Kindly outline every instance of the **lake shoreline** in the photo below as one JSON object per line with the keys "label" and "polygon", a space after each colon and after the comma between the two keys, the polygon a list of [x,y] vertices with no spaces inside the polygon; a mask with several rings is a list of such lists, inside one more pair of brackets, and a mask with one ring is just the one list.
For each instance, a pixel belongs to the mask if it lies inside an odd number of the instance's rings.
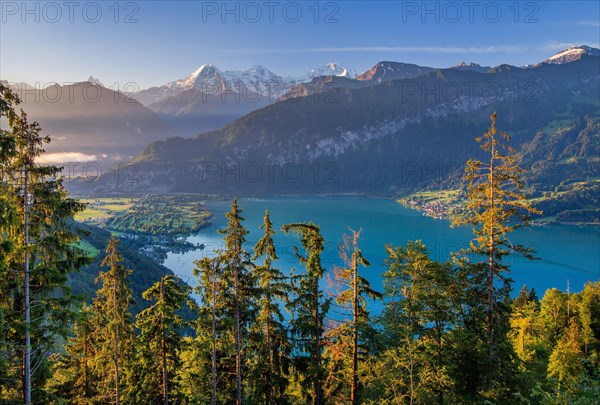
{"label": "lake shoreline", "polygon": [[[422,213],[426,216],[451,222],[447,215],[440,216],[426,215],[428,211],[425,207],[406,203],[406,197],[393,196],[384,194],[374,194],[358,192],[344,193],[304,193],[300,194],[290,193],[256,194],[214,194],[192,193],[176,193],[158,193],[158,195],[186,195],[201,196],[208,200],[208,205],[212,201],[224,201],[231,200],[236,197],[242,199],[252,200],[274,198],[322,198],[326,199],[335,198],[363,198],[377,200],[387,200],[392,201],[404,207],[413,211]],[[600,227],[600,222],[571,222],[551,220],[547,220],[545,216],[531,220],[531,225],[536,227],[553,226],[580,227]],[[131,197],[140,193],[129,194],[125,193],[109,193],[104,197]],[[92,198],[89,196],[77,196],[74,198]],[[211,227],[210,223],[202,227]],[[94,195],[94,197],[101,197],[101,195]],[[195,232],[191,232],[188,236]]]}
{"label": "lake shoreline", "polygon": [[[446,261],[450,254],[467,245],[473,236],[471,230],[465,227],[451,228],[449,221],[438,221],[420,214],[415,210],[403,207],[392,199],[360,195],[331,196],[322,194],[317,196],[296,195],[279,197],[269,196],[264,199],[254,196],[247,199],[242,196],[238,198],[248,232],[249,247],[262,235],[261,226],[265,209],[269,210],[275,228],[284,223],[312,221],[319,226],[327,243],[323,258],[325,264],[329,269],[339,264],[338,247],[341,236],[350,228],[363,230],[362,250],[373,265],[365,274],[378,288],[382,287],[379,275],[385,271],[386,245],[401,246],[412,240],[422,240],[433,260]],[[506,259],[516,286],[526,284],[542,292],[550,288],[565,288],[568,279],[572,289],[581,289],[586,282],[598,279],[598,228],[565,225],[552,227],[535,226],[517,231],[511,237],[512,242],[535,248],[541,260],[527,261],[517,256]],[[211,225],[188,237],[188,241],[195,245],[201,243],[205,244],[206,249],[180,254],[171,253],[163,264],[175,272],[189,278],[194,261],[208,255],[223,245],[222,236],[216,231],[227,225],[224,215],[228,210],[231,202],[228,196],[207,206],[215,215]],[[299,243],[295,238],[276,232],[275,241],[281,254],[277,265],[286,272],[298,266],[291,249]],[[564,248],[555,249],[559,244]]]}

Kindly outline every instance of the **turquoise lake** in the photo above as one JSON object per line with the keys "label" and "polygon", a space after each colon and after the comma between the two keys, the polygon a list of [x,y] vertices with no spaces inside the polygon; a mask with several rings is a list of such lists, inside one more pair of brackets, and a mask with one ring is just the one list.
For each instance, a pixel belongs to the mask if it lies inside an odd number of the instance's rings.
{"label": "turquoise lake", "polygon": [[[410,240],[421,240],[427,245],[431,258],[442,261],[448,258],[450,253],[465,247],[473,236],[469,228],[450,228],[450,222],[424,216],[419,212],[407,209],[392,200],[362,197],[333,197],[296,196],[238,200],[249,232],[247,246],[249,250],[263,233],[258,227],[263,223],[264,211],[268,208],[275,230],[285,223],[311,221],[320,226],[326,241],[323,263],[329,269],[341,264],[338,255],[338,246],[349,227],[355,230],[362,229],[360,244],[363,254],[371,263],[370,267],[361,269],[362,275],[369,279],[375,289],[381,289],[382,283],[380,275],[384,270],[385,244],[400,245]],[[531,261],[518,257],[508,259],[514,284],[513,294],[517,294],[523,284],[534,288],[541,298],[545,290],[554,287],[565,291],[569,282],[571,291],[580,291],[587,281],[598,281],[600,277],[600,228],[552,225],[518,230],[509,236],[510,241],[536,249],[539,260]],[[223,213],[229,210],[231,201],[216,201],[207,206],[214,214],[213,225],[188,238],[189,242],[205,244],[205,249],[181,254],[169,253],[164,264],[191,285],[196,285],[192,272],[194,261],[223,247],[221,236],[216,232],[227,224]],[[299,239],[278,232],[274,237],[279,257],[278,266],[287,273],[293,268],[302,269],[293,254],[293,246],[299,245]]]}

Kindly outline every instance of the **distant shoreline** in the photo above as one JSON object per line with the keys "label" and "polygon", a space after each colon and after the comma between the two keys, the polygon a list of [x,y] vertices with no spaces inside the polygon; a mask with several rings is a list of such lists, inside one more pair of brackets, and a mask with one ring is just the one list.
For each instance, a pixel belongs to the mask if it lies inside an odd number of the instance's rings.
{"label": "distant shoreline", "polygon": [[[413,211],[424,213],[426,210],[421,207],[402,203],[401,199],[396,196],[355,192],[349,193],[306,193],[298,194],[286,193],[264,194],[213,194],[195,193],[174,192],[170,193],[156,193],[160,195],[196,195],[211,199],[215,201],[220,201],[234,198],[235,197],[246,199],[275,198],[282,197],[286,198],[303,197],[333,198],[356,197],[372,199],[390,200],[404,207]],[[600,227],[600,222],[572,222],[551,220],[547,220],[545,216],[531,220],[531,225],[536,227],[545,226],[555,226],[560,225],[565,226],[588,227],[586,226],[596,227]],[[139,194],[148,194],[146,193],[109,193],[94,195],[95,197],[128,196]],[[90,198],[90,195],[85,196],[81,195],[73,195],[72,198],[80,199],[81,198]],[[429,216],[433,218],[449,221],[448,217],[438,218]]]}

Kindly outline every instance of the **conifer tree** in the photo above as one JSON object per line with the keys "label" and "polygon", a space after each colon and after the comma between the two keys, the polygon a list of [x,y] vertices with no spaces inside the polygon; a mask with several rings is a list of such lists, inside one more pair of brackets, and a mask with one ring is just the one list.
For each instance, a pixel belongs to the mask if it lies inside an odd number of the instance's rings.
{"label": "conifer tree", "polygon": [[53,374],[49,384],[49,389],[55,396],[66,399],[73,404],[90,403],[97,394],[96,390],[97,380],[91,370],[90,364],[95,355],[95,349],[94,332],[92,328],[90,308],[84,304],[81,309],[73,329],[74,335],[70,338],[65,346],[65,352],[53,355],[52,359],[53,367]]}
{"label": "conifer tree", "polygon": [[[369,281],[359,274],[359,266],[369,267],[370,263],[364,258],[358,244],[361,231],[351,230],[351,235],[343,235],[343,242],[340,248],[340,256],[346,267],[334,269],[334,278],[331,282],[334,288],[335,301],[342,314],[348,316],[350,320],[342,321],[328,334],[330,341],[327,345],[326,352],[332,357],[328,382],[330,392],[338,391],[342,400],[355,404],[359,404],[359,359],[367,356],[365,341],[368,335],[374,335],[370,321],[369,312],[367,308],[367,299],[379,299],[383,295],[371,288]],[[334,379],[334,371],[336,367],[341,367],[340,376]]]}
{"label": "conifer tree", "polygon": [[294,252],[296,256],[306,269],[306,273],[291,278],[295,293],[294,298],[289,302],[288,307],[293,316],[291,323],[292,334],[298,343],[296,347],[298,351],[297,359],[300,364],[296,368],[305,369],[304,377],[301,381],[306,397],[315,405],[322,404],[322,393],[323,367],[321,358],[322,354],[322,341],[324,330],[323,320],[330,306],[330,299],[324,299],[319,283],[325,272],[320,258],[324,250],[325,241],[320,232],[320,228],[312,223],[292,223],[283,225],[281,229],[286,234],[292,233],[300,237],[302,246],[305,252],[301,254],[298,247],[294,246]]}
{"label": "conifer tree", "polygon": [[[202,357],[203,363],[210,367],[211,371],[209,380],[210,389],[211,393],[210,398],[213,405],[218,404],[218,370],[223,368],[219,366],[219,362],[218,353],[222,355],[227,352],[227,346],[224,346],[227,335],[224,333],[226,324],[223,322],[222,315],[224,311],[224,298],[220,287],[221,283],[221,270],[220,253],[213,259],[206,257],[201,260],[195,261],[194,275],[199,278],[199,283],[195,290],[199,295],[202,303],[199,309],[198,318],[196,322],[196,332],[198,336],[195,340],[197,344],[195,348],[199,345],[200,353],[197,354]],[[210,353],[210,359],[206,358],[203,348],[207,348]],[[209,348],[201,344],[208,342]],[[205,339],[201,336],[210,336],[210,339]]]}
{"label": "conifer tree", "polygon": [[395,376],[394,387],[388,395],[399,400],[403,398],[408,402],[433,402],[444,403],[446,394],[452,384],[448,369],[449,345],[445,337],[453,327],[458,327],[456,315],[452,306],[452,290],[455,288],[451,266],[447,263],[439,263],[430,259],[424,244],[419,241],[409,241],[406,246],[395,247],[387,246],[386,271],[383,275],[385,292],[384,299],[385,304],[381,319],[383,338],[387,349],[382,355],[383,361]]}
{"label": "conifer tree", "polygon": [[4,324],[12,327],[4,329],[0,344],[3,349],[4,377],[0,383],[9,397],[14,398],[19,384],[23,403],[44,401],[42,388],[47,377],[48,357],[54,349],[56,339],[66,334],[68,321],[71,317],[71,298],[69,290],[66,286],[67,274],[88,261],[76,244],[79,239],[71,227],[71,217],[85,206],[68,197],[60,177],[61,168],[53,165],[41,166],[35,160],[44,153],[43,144],[50,141],[49,137],[41,136],[41,128],[36,122],[30,123],[25,112],[15,113],[15,107],[19,101],[17,96],[3,85],[0,89],[1,95],[0,116],[7,117],[10,130],[0,130],[0,232],[2,239],[0,246],[0,269],[3,273],[0,297],[0,315]]}
{"label": "conifer tree", "polygon": [[259,300],[258,305],[258,312],[255,326],[256,358],[255,363],[252,368],[253,402],[269,404],[280,404],[285,402],[289,363],[290,346],[284,321],[280,308],[280,303],[286,301],[289,294],[289,286],[286,278],[281,271],[273,266],[273,262],[278,260],[275,246],[272,237],[275,233],[267,210],[260,228],[264,231],[263,235],[255,245],[254,250],[253,260],[257,260],[264,256],[263,264],[256,266],[254,273],[258,283]]}
{"label": "conifer tree", "polygon": [[178,313],[186,303],[188,296],[186,291],[174,276],[163,276],[161,280],[153,285],[142,294],[143,298],[154,302],[151,306],[137,315],[136,327],[141,332],[136,342],[137,351],[136,360],[135,384],[132,388],[136,402],[141,403],[162,403],[166,405],[171,401],[175,401],[178,381],[174,378],[176,370],[180,367],[180,355],[183,345],[182,329],[186,326],[184,320]]}
{"label": "conifer tree", "polygon": [[[453,218],[453,225],[472,225],[475,238],[466,252],[485,257],[485,262],[475,263],[474,271],[487,270],[487,309],[486,330],[490,363],[498,359],[495,351],[494,332],[495,314],[499,315],[495,310],[496,302],[505,298],[496,293],[495,283],[498,279],[504,282],[508,267],[502,262],[503,258],[512,252],[518,253],[529,259],[533,258],[533,250],[518,244],[512,244],[506,235],[511,232],[528,224],[532,213],[540,213],[527,202],[522,191],[523,186],[522,177],[524,170],[519,167],[516,151],[507,144],[511,137],[507,133],[496,129],[496,112],[490,116],[491,124],[487,132],[476,139],[483,151],[489,154],[488,161],[469,160],[466,165],[464,178],[467,183],[467,202],[463,213]],[[498,339],[502,340],[502,334],[499,330]],[[506,319],[496,319],[501,324]]]}
{"label": "conifer tree", "polygon": [[132,273],[123,264],[123,258],[118,251],[118,240],[113,236],[110,240],[106,249],[106,256],[100,265],[108,267],[108,270],[100,273],[97,279],[101,284],[92,305],[93,319],[96,336],[96,355],[93,361],[93,370],[99,377],[98,396],[97,400],[105,402],[113,402],[118,405],[122,398],[122,391],[121,383],[123,372],[126,366],[131,366],[132,356],[132,347],[134,334],[130,311],[132,303],[132,292],[128,285],[127,277]]}
{"label": "conifer tree", "polygon": [[243,399],[245,363],[243,356],[246,350],[248,331],[254,318],[256,289],[255,288],[255,281],[250,270],[252,266],[249,253],[245,250],[246,236],[248,232],[243,225],[244,218],[240,215],[243,210],[239,208],[237,198],[234,198],[231,209],[226,215],[228,221],[227,228],[218,231],[224,235],[225,249],[222,253],[220,259],[223,267],[220,287],[225,301],[225,316],[232,318],[234,323],[230,329],[233,335],[235,366],[235,401],[238,405],[242,403]]}

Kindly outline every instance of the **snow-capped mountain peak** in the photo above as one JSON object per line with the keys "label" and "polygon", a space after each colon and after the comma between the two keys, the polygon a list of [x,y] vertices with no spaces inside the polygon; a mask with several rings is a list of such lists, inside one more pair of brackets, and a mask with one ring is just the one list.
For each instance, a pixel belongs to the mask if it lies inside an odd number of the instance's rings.
{"label": "snow-capped mountain peak", "polygon": [[272,74],[272,72],[271,72],[263,66],[258,64],[256,64],[252,66],[247,70],[245,71],[248,72],[258,74],[263,74],[267,72]]}
{"label": "snow-capped mountain peak", "polygon": [[177,92],[187,90],[193,88],[200,90],[212,89],[213,92],[223,88],[223,79],[222,72],[215,66],[211,64],[203,64],[189,75],[182,79],[171,82],[166,85],[166,88],[172,91]]}
{"label": "snow-capped mountain peak", "polygon": [[215,66],[211,64],[203,64],[190,75],[190,76],[194,77],[203,76],[213,75],[217,73],[221,73],[219,69]]}
{"label": "snow-capped mountain peak", "polygon": [[583,45],[581,46],[572,46],[555,54],[546,60],[545,63],[550,64],[562,64],[572,62],[581,59],[582,55],[596,56],[600,56],[600,49]]}
{"label": "snow-capped mountain peak", "polygon": [[252,93],[274,100],[288,92],[294,85],[305,82],[310,82],[313,78],[323,76],[339,76],[353,79],[357,74],[354,72],[334,62],[309,70],[308,74],[298,77],[283,77],[274,73],[262,65],[256,64],[245,70],[240,71],[232,70],[222,71],[212,64],[203,64],[183,79],[173,81],[165,85],[144,90],[137,94],[137,99],[146,105],[150,105],[168,97],[173,96],[187,90],[194,89],[203,93],[215,95],[225,92],[231,92],[242,93],[251,98],[255,97]]}
{"label": "snow-capped mountain peak", "polygon": [[223,75],[227,84],[227,88],[237,92],[242,92],[244,93],[249,91],[265,97],[274,97],[279,95],[279,91],[288,85],[285,79],[269,70],[261,65],[253,65],[248,69],[241,71],[225,71]]}
{"label": "snow-capped mountain peak", "polygon": [[357,73],[344,67],[335,62],[331,62],[324,65],[309,70],[307,77],[309,80],[316,77],[325,76],[338,76],[343,77],[352,78],[356,77]]}

